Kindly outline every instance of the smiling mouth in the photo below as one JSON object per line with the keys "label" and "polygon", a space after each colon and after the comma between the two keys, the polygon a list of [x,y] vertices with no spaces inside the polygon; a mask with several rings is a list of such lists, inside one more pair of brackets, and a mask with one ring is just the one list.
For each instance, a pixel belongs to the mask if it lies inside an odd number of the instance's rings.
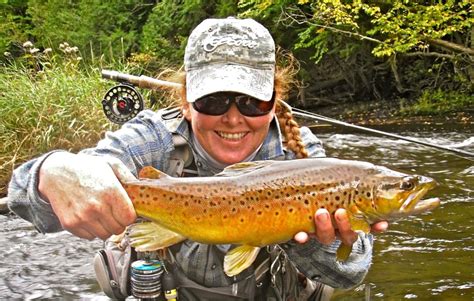
{"label": "smiling mouth", "polygon": [[236,141],[240,140],[245,136],[247,135],[247,132],[234,133],[230,133],[219,131],[217,131],[218,136],[226,140]]}

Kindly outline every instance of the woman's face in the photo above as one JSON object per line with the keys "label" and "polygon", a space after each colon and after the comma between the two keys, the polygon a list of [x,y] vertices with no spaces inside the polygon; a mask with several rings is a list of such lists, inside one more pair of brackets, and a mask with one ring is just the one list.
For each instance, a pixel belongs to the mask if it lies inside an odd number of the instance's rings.
{"label": "woman's face", "polygon": [[183,108],[184,117],[190,122],[194,135],[205,150],[216,160],[222,163],[228,164],[232,164],[240,162],[252,154],[263,142],[269,130],[270,123],[274,116],[275,112],[275,105],[267,115],[256,117],[246,117],[240,113],[235,103],[233,103],[227,112],[218,116],[207,115],[196,111],[188,102]]}

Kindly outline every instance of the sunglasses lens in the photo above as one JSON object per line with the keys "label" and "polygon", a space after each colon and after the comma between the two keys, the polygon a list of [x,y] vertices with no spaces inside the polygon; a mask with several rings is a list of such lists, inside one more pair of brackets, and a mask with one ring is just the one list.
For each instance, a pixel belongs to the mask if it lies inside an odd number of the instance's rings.
{"label": "sunglasses lens", "polygon": [[215,116],[224,114],[230,107],[231,103],[230,99],[225,99],[221,97],[212,95],[209,95],[196,100],[193,104],[194,109],[199,112],[207,115],[211,115]]}
{"label": "sunglasses lens", "polygon": [[217,93],[205,96],[193,102],[193,108],[197,111],[204,114],[216,116],[221,115],[228,111],[232,103],[235,102],[240,113],[243,115],[250,117],[262,116],[268,114],[273,107],[274,101],[274,97],[269,101],[262,101],[247,95],[237,95],[224,92],[226,93]]}
{"label": "sunglasses lens", "polygon": [[273,98],[269,101],[262,101],[258,99],[248,96],[243,96],[239,97],[236,97],[236,103],[239,110],[243,115],[250,117],[262,116],[269,113],[273,107]]}

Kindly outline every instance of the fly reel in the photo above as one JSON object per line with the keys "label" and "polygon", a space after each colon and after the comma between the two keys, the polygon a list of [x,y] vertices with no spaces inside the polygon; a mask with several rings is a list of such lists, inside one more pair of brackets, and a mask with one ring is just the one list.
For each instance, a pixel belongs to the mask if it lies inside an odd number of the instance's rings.
{"label": "fly reel", "polygon": [[127,84],[120,84],[109,89],[102,100],[103,110],[107,118],[114,123],[118,124],[122,124],[135,117],[138,113],[144,109],[144,103],[143,98],[139,92],[132,86]]}

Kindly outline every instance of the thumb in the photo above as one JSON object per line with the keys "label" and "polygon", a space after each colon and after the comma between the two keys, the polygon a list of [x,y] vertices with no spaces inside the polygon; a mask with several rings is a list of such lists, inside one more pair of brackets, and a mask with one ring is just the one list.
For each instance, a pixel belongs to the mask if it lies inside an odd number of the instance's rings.
{"label": "thumb", "polygon": [[119,181],[123,183],[125,182],[136,181],[137,179],[133,174],[122,161],[117,158],[113,157],[107,157],[107,162],[112,169],[114,173],[119,180]]}

